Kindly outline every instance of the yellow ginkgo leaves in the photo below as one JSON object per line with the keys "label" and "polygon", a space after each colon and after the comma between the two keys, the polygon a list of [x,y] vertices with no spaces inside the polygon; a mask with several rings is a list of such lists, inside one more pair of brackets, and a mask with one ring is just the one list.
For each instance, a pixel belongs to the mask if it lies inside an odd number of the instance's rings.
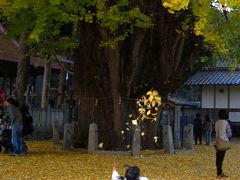
{"label": "yellow ginkgo leaves", "polygon": [[[145,120],[157,121],[158,111],[159,113],[159,108],[161,104],[161,98],[157,90],[150,90],[136,102],[138,109],[138,114],[136,115],[130,114],[127,116],[131,119],[130,123],[126,123],[127,127],[126,130],[128,131],[133,130],[135,129],[137,125],[139,125],[141,130],[141,122]],[[145,132],[141,132],[141,136],[145,136]],[[123,136],[123,132],[122,130],[122,134]]]}
{"label": "yellow ginkgo leaves", "polygon": [[137,120],[132,120],[132,124],[134,125],[137,125]]}
{"label": "yellow ginkgo leaves", "polygon": [[146,119],[150,119],[155,121],[157,120],[157,116],[159,109],[160,104],[161,106],[161,97],[159,95],[158,91],[154,90],[151,90],[147,92],[145,96],[141,96],[143,97],[137,101],[137,106],[140,108],[138,109],[139,115],[137,120],[142,120],[142,121]]}
{"label": "yellow ginkgo leaves", "polygon": [[182,9],[187,9],[189,4],[189,0],[163,0],[163,6],[168,9],[169,13],[173,13],[172,14],[176,12],[174,11],[178,11]]}
{"label": "yellow ginkgo leaves", "polygon": [[[113,165],[115,165],[119,174],[123,175],[126,169],[126,165],[137,166],[141,169],[141,175],[147,177],[151,180],[173,180],[177,179],[182,180],[186,180],[191,179],[196,180],[200,180],[204,179],[209,180],[216,180],[215,150],[212,146],[198,145],[194,145],[194,152],[189,154],[168,155],[164,154],[164,149],[156,150],[141,151],[141,156],[138,158],[129,156],[115,155],[87,154],[84,149],[75,149],[72,151],[64,151],[52,145],[52,141],[27,141],[29,152],[21,157],[12,157],[0,152],[0,161],[1,167],[0,180],[7,180],[19,179],[24,180],[54,180],[58,179],[65,180],[89,180],[100,180],[111,179]],[[227,152],[223,163],[224,173],[225,171],[231,180],[238,180],[240,176],[239,165],[240,156],[239,158],[240,145],[239,140],[240,139],[236,138],[232,140],[233,148]],[[126,148],[130,151],[131,146],[127,143]]]}

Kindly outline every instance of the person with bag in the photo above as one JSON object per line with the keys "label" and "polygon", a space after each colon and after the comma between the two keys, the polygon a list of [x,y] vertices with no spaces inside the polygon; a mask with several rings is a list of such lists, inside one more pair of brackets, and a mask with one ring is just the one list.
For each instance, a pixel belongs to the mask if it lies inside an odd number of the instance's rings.
{"label": "person with bag", "polygon": [[217,176],[219,178],[227,178],[228,176],[223,173],[222,168],[223,161],[225,156],[226,150],[230,149],[230,144],[228,134],[229,128],[228,130],[229,124],[227,121],[228,117],[227,111],[224,109],[223,109],[219,111],[218,114],[219,119],[217,120],[215,124],[216,138],[215,146],[216,152],[216,158]]}

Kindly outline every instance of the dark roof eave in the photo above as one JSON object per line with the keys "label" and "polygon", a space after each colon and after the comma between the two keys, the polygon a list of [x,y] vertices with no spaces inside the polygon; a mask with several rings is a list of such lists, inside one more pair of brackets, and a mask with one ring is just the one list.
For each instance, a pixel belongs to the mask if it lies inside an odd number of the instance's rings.
{"label": "dark roof eave", "polygon": [[218,85],[240,85],[240,70],[230,71],[220,69],[218,70],[204,70],[197,73],[185,82],[184,85],[195,86],[199,86]]}

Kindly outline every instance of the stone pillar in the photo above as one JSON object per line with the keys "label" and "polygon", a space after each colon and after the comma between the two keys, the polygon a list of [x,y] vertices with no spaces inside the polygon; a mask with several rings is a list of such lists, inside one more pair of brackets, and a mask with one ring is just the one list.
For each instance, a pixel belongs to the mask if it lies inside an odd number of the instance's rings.
{"label": "stone pillar", "polygon": [[98,149],[98,131],[97,124],[93,123],[91,125],[90,123],[89,130],[88,145],[88,153],[93,153],[97,151]]}
{"label": "stone pillar", "polygon": [[63,149],[66,150],[70,150],[71,148],[72,142],[73,128],[73,124],[69,123],[66,123],[64,126],[64,140]]}
{"label": "stone pillar", "polygon": [[180,132],[180,122],[181,110],[180,106],[175,106],[175,112],[174,127],[174,147],[177,148],[181,147],[181,143]]}
{"label": "stone pillar", "polygon": [[168,125],[163,125],[163,136],[164,152],[167,154],[174,154],[174,148],[173,143],[172,130],[170,126]]}
{"label": "stone pillar", "polygon": [[192,151],[193,147],[193,125],[191,124],[186,125],[188,126],[184,126],[183,142],[183,147],[187,149],[191,149]]}
{"label": "stone pillar", "polygon": [[53,126],[53,144],[59,144],[59,123],[57,119],[54,119]]}
{"label": "stone pillar", "polygon": [[134,131],[132,139],[132,156],[140,156],[141,139],[140,132],[140,128],[137,124],[135,127],[134,125]]}

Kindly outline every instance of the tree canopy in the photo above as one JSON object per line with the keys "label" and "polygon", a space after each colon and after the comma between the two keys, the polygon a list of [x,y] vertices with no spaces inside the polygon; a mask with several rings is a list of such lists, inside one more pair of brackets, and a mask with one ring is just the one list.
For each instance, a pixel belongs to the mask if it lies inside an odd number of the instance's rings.
{"label": "tree canopy", "polygon": [[[42,0],[38,1],[22,0],[2,0],[0,3],[1,22],[8,28],[8,36],[13,37],[18,37],[27,36],[26,43],[30,45],[31,49],[43,53],[52,54],[76,47],[79,40],[76,38],[77,34],[76,30],[79,22],[83,21],[89,23],[96,23],[100,26],[104,27],[113,35],[101,43],[103,45],[108,45],[114,48],[117,42],[122,41],[137,28],[150,28],[155,25],[152,19],[153,15],[150,9],[147,14],[148,4],[143,1],[138,2],[125,0],[110,1],[100,0],[71,0],[67,1],[61,0]],[[194,17],[194,24],[192,27],[189,16],[184,19],[179,19],[182,23],[182,29],[176,29],[180,34],[190,28],[196,35],[204,37],[205,41],[220,53],[232,59],[239,60],[239,21],[240,17],[239,12],[239,8],[240,4],[238,0],[173,0],[162,0],[162,5],[171,13],[176,17],[180,17],[179,14],[184,13],[189,10]],[[142,9],[140,7],[142,3]]]}

